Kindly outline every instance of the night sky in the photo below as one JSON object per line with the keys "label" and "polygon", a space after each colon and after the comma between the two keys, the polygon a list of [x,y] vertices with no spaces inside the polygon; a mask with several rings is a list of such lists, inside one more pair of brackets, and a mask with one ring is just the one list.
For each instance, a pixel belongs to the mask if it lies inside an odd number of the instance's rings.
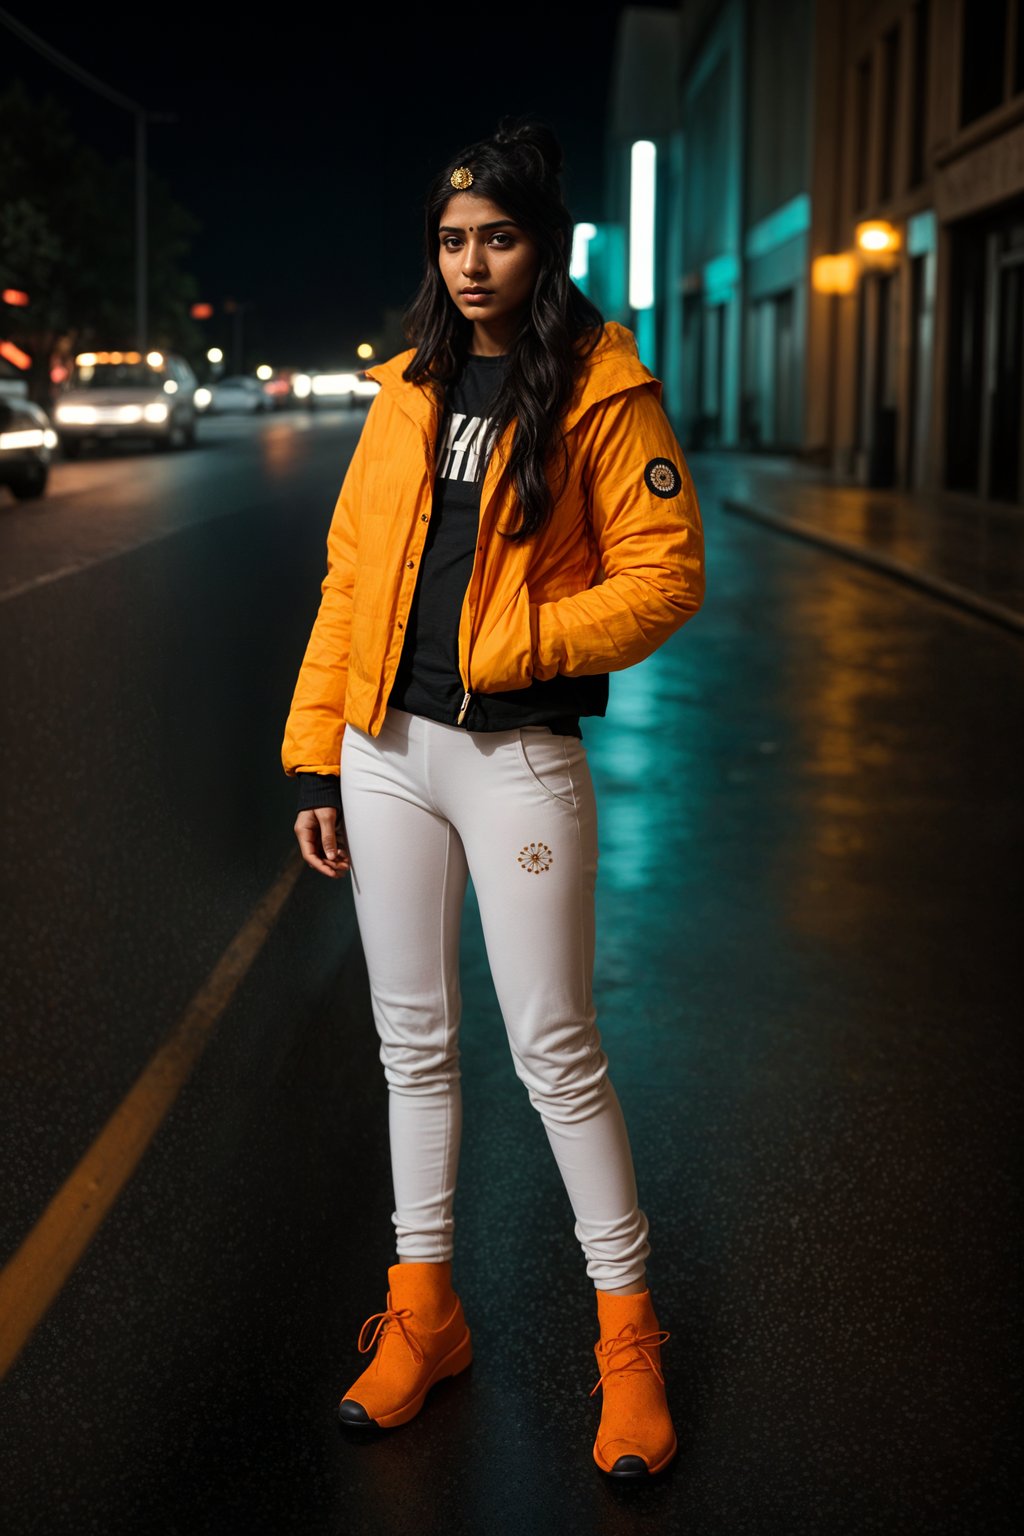
{"label": "night sky", "polygon": [[[428,180],[462,145],[492,133],[503,113],[536,113],[553,127],[565,146],[567,196],[574,219],[602,217],[605,128],[612,52],[621,4],[604,1],[581,9],[553,6],[430,8],[416,15],[375,4],[357,9],[277,4],[275,25],[263,25],[239,7],[183,5],[155,10],[115,5],[78,16],[13,1],[7,8],[52,45],[109,85],[152,110],[177,113],[178,122],[149,127],[150,164],[201,222],[191,264],[204,297],[217,307],[229,297],[246,303],[247,353],[255,345],[273,365],[329,366],[348,360],[355,343],[376,326],[382,306],[408,303],[420,277],[422,200]],[[131,115],[101,99],[0,26],[0,80],[20,77],[36,96],[46,89],[69,108],[77,135],[106,155],[132,155],[134,130]],[[208,339],[224,342],[214,318]]]}

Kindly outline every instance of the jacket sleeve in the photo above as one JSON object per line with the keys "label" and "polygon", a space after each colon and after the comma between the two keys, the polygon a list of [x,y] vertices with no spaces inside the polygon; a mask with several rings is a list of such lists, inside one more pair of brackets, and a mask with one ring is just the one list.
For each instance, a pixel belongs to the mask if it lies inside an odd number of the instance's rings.
{"label": "jacket sleeve", "polygon": [[282,763],[286,774],[313,773],[339,775],[350,645],[352,600],[355,572],[359,514],[365,470],[379,395],[373,399],[337,499],[327,538],[327,571],[321,586],[322,598],[295,685],[281,750]]}
{"label": "jacket sleeve", "polygon": [[551,601],[530,605],[533,676],[543,680],[560,673],[570,677],[626,669],[649,656],[701,608],[705,587],[703,527],[696,492],[681,449],[659,400],[660,385],[632,387],[599,403],[583,474],[588,511],[600,556],[603,579],[585,590]]}

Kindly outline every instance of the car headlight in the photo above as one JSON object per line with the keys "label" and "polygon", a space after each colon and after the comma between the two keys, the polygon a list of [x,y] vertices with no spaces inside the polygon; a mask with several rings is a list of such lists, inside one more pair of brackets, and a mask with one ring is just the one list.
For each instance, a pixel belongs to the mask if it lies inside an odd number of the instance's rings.
{"label": "car headlight", "polygon": [[351,373],[321,375],[313,379],[312,384],[313,393],[319,395],[352,393],[356,387],[357,381],[356,375]]}
{"label": "car headlight", "polygon": [[304,399],[308,397],[311,391],[312,384],[309,376],[300,374],[294,377],[292,385],[293,393],[297,399]]}
{"label": "car headlight", "polygon": [[169,409],[167,405],[162,403],[153,403],[145,406],[144,411],[144,417],[147,422],[152,423],[160,423],[166,421],[169,413]]}
{"label": "car headlight", "polygon": [[0,433],[0,451],[12,451],[22,449],[44,447],[45,437],[44,431],[39,428],[32,428]]}
{"label": "car headlight", "polygon": [[207,388],[201,386],[194,391],[194,402],[196,409],[202,410],[207,408],[212,403],[212,392]]}
{"label": "car headlight", "polygon": [[66,404],[57,406],[55,415],[58,422],[69,424],[94,424],[97,419],[97,413],[94,407]]}

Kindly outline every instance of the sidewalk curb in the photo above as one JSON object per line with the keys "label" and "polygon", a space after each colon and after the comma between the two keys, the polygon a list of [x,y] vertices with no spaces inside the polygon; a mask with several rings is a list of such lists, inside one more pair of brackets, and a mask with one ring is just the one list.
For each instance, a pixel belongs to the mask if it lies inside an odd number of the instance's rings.
{"label": "sidewalk curb", "polygon": [[890,557],[834,537],[796,519],[777,514],[732,497],[722,497],[721,503],[725,508],[795,537],[819,545],[833,553],[905,582],[1012,631],[1024,636],[1024,615],[973,592]]}

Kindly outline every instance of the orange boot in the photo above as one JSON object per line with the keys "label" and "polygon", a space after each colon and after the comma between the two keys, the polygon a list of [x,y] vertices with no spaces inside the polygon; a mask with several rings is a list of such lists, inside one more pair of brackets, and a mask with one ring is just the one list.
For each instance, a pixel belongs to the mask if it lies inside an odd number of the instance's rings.
{"label": "orange boot", "polygon": [[596,1288],[600,1339],[594,1347],[601,1374],[590,1395],[603,1386],[602,1415],[592,1454],[601,1471],[618,1478],[643,1478],[666,1467],[676,1454],[677,1440],[667,1403],[661,1366],[661,1346],[671,1335],[658,1327],[649,1289],[633,1294],[617,1294]]}
{"label": "orange boot", "polygon": [[[376,1355],[344,1395],[338,1408],[339,1419],[348,1426],[393,1428],[413,1418],[421,1409],[428,1391],[440,1379],[458,1373],[470,1364],[472,1357],[471,1337],[459,1298],[451,1286],[451,1262],[401,1262],[389,1267],[388,1308],[365,1319],[356,1346],[365,1354],[377,1339]],[[364,1336],[376,1318],[378,1325],[365,1343]]]}

